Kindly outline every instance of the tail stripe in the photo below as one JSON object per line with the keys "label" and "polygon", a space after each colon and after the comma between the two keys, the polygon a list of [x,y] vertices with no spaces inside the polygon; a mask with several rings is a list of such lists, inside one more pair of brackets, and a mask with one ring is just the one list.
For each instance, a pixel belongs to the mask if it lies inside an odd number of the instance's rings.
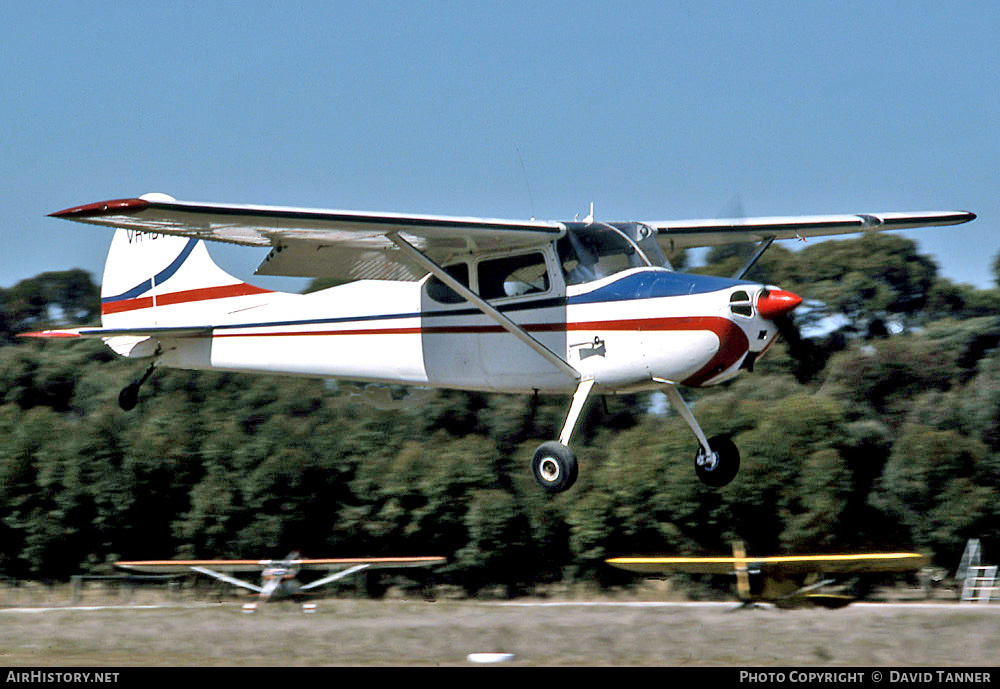
{"label": "tail stripe", "polygon": [[[240,283],[232,285],[192,289],[158,295],[156,299],[156,305],[162,306],[211,300],[232,297],[253,295],[270,293],[270,290],[245,283]],[[102,303],[102,314],[108,314],[154,307],[153,297],[147,297],[138,299],[123,299],[113,303]]]}
{"label": "tail stripe", "polygon": [[164,282],[174,275],[194,249],[199,240],[191,238],[176,258],[168,266],[153,277],[118,295],[101,298],[102,304],[132,299],[151,290],[155,284]]}

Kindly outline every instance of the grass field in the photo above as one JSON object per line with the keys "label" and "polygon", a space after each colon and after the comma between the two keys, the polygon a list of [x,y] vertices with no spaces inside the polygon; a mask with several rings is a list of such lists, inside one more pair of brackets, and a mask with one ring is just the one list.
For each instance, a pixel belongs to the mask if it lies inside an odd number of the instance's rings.
{"label": "grass field", "polygon": [[898,604],[854,605],[842,610],[805,609],[789,610],[762,609],[733,611],[732,605],[678,605],[639,603],[580,603],[527,605],[521,602],[368,600],[330,598],[317,601],[317,613],[305,615],[295,602],[263,604],[252,614],[243,613],[241,603],[205,604],[177,603],[161,608],[0,608],[0,666],[359,666],[467,666],[469,653],[502,652],[515,654],[505,665],[542,666],[995,666],[1000,605]]}

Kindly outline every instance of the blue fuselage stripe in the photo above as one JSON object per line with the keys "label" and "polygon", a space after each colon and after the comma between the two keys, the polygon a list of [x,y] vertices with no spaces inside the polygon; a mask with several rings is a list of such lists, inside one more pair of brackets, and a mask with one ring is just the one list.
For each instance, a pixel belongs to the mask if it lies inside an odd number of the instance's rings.
{"label": "blue fuselage stripe", "polygon": [[[727,278],[660,271],[649,271],[631,275],[587,293],[568,298],[553,297],[496,306],[500,312],[511,312],[552,308],[564,308],[568,305],[575,305],[710,293],[741,285],[754,285],[755,283]],[[217,325],[215,329],[233,329],[352,323],[415,318],[434,318],[483,315],[478,308],[471,307],[446,310],[312,319]]]}
{"label": "blue fuselage stripe", "polygon": [[179,254],[168,266],[153,277],[118,295],[107,297],[102,297],[101,303],[110,303],[135,298],[152,289],[155,284],[161,284],[174,275],[191,253],[199,240],[191,238]]}

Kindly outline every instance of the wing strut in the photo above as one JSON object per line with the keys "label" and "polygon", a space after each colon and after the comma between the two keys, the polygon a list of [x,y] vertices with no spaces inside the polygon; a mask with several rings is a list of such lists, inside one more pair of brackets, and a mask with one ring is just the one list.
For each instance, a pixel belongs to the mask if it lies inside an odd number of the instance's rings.
{"label": "wing strut", "polygon": [[306,590],[318,587],[348,576],[354,573],[370,567],[370,564],[366,563],[353,566],[345,570],[340,571],[304,585],[300,587],[300,590]]}
{"label": "wing strut", "polygon": [[190,569],[194,571],[217,579],[230,584],[248,589],[258,593],[262,593],[263,589],[244,580],[234,577],[229,576],[213,570],[199,566],[191,566]]}
{"label": "wing strut", "polygon": [[428,271],[502,327],[534,350],[545,359],[569,377],[578,381],[582,378],[580,372],[518,325],[449,274],[440,266],[425,255],[397,233],[393,232],[386,235],[399,249],[416,263]]}
{"label": "wing strut", "polygon": [[769,236],[760,243],[758,248],[754,253],[737,273],[733,275],[733,279],[742,279],[756,263],[775,240],[775,236]]}

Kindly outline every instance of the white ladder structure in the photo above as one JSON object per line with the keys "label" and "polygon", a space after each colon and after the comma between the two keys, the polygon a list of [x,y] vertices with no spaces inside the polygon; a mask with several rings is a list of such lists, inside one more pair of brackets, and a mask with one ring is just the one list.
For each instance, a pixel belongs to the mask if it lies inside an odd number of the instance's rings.
{"label": "white ladder structure", "polygon": [[989,603],[993,598],[995,593],[1000,591],[1000,585],[997,585],[997,565],[981,565],[981,548],[979,539],[969,539],[955,578],[963,581],[961,601],[976,601],[982,603]]}
{"label": "white ladder structure", "polygon": [[996,583],[997,566],[979,566],[969,567],[967,575],[964,582],[961,601],[976,601],[982,603],[987,603],[991,601],[995,592],[1000,591],[1000,587]]}

